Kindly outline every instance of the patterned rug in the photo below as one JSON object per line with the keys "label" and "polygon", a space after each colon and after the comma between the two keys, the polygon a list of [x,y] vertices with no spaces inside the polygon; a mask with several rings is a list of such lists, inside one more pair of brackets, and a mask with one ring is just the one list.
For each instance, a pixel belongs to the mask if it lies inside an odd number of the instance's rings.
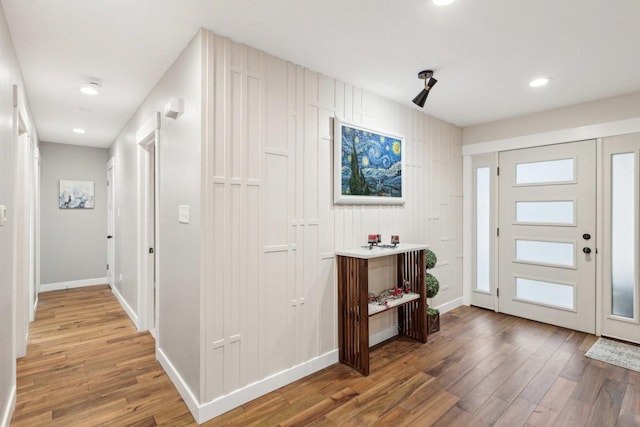
{"label": "patterned rug", "polygon": [[640,372],[640,346],[628,344],[604,338],[599,338],[597,342],[589,349],[585,355],[587,357],[625,368]]}

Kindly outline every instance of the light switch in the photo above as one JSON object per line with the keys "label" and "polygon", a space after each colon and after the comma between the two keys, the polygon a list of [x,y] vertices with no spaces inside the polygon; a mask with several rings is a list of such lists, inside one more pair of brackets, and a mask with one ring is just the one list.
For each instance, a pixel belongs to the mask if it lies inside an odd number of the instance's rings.
{"label": "light switch", "polygon": [[189,222],[189,205],[179,205],[179,223],[186,224],[190,223]]}
{"label": "light switch", "polygon": [[8,219],[7,216],[7,210],[6,206],[2,205],[0,205],[0,226],[4,226],[6,223]]}

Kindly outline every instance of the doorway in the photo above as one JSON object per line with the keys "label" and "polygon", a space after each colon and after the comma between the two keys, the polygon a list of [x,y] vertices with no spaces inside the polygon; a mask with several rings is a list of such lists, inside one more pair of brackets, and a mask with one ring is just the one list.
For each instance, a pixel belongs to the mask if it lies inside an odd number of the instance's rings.
{"label": "doorway", "polygon": [[157,245],[158,237],[158,157],[157,153],[160,133],[160,116],[157,112],[135,133],[138,146],[138,187],[139,201],[141,208],[138,212],[138,254],[139,310],[139,330],[149,330],[156,339],[157,323],[157,301],[159,297],[157,290],[158,282],[158,249]]}

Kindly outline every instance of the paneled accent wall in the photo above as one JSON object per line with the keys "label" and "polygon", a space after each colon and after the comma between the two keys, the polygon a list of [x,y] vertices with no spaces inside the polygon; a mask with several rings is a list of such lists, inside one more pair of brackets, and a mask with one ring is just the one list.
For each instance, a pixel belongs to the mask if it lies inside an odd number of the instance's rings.
{"label": "paneled accent wall", "polygon": [[[203,255],[204,272],[202,309],[204,314],[203,339],[204,382],[201,402],[206,402],[337,349],[337,307],[335,250],[363,245],[367,233],[381,233],[385,240],[398,233],[404,242],[426,242],[437,252],[440,262],[435,272],[444,288],[437,300],[443,304],[462,297],[461,272],[462,186],[461,129],[418,111],[376,96],[362,90],[209,32],[204,48],[206,100],[205,113],[206,178],[204,211],[211,234]],[[406,136],[406,204],[402,206],[333,206],[333,120],[335,116]],[[377,316],[371,326],[372,334],[391,327],[396,323],[394,313]]]}

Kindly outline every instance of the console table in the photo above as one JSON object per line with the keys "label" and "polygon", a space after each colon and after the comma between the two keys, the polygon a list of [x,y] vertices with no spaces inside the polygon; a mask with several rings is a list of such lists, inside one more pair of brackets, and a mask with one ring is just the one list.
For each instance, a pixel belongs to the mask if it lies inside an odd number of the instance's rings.
{"label": "console table", "polygon": [[[425,267],[424,253],[428,246],[420,244],[400,244],[392,248],[374,247],[370,249],[366,247],[336,251],[338,272],[338,317],[339,361],[354,368],[365,376],[369,375],[369,317],[397,307],[398,311],[399,335],[410,337],[423,343],[427,342]],[[402,288],[407,281],[411,292],[403,294],[401,298],[392,301],[386,306],[368,303],[369,280],[368,273],[369,260],[381,257],[396,257],[397,275],[396,283],[390,283],[389,287],[397,286]]]}

